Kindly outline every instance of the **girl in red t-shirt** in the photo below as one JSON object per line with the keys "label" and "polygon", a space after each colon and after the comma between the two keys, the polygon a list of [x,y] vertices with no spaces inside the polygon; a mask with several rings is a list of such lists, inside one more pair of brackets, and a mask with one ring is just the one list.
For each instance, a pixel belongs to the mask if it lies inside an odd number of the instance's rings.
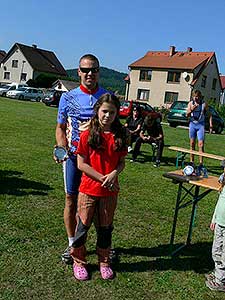
{"label": "girl in red t-shirt", "polygon": [[77,152],[78,158],[78,168],[83,172],[80,185],[78,199],[78,209],[77,207],[78,220],[75,237],[75,241],[71,250],[71,254],[74,259],[73,269],[75,278],[79,280],[86,280],[89,278],[86,266],[86,250],[85,245],[88,229],[90,228],[95,212],[98,217],[97,240],[97,251],[99,262],[101,275],[103,279],[112,279],[114,274],[110,266],[110,261],[109,257],[113,226],[113,218],[117,203],[117,197],[119,190],[118,176],[125,166],[125,157],[127,153],[127,132],[120,122],[119,117],[120,102],[116,96],[108,93],[101,96],[94,106],[94,110],[95,114],[90,123],[89,129],[81,133],[80,139]]}

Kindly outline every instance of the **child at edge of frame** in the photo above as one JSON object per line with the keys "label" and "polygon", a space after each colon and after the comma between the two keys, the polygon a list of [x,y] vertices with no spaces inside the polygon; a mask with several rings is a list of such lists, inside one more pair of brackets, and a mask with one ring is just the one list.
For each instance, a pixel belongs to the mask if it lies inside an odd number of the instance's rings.
{"label": "child at edge of frame", "polygon": [[210,226],[210,228],[214,233],[214,238],[212,248],[212,258],[214,262],[214,270],[210,273],[205,275],[206,279],[205,283],[208,288],[215,291],[221,291],[225,292],[225,167],[224,169],[224,173],[219,176],[219,182],[221,185],[219,193],[219,196],[214,212]]}
{"label": "child at edge of frame", "polygon": [[87,234],[95,214],[97,215],[98,221],[96,250],[101,276],[104,280],[113,279],[115,275],[110,265],[110,254],[113,226],[113,219],[117,203],[119,188],[118,176],[123,170],[125,166],[125,157],[127,154],[128,141],[127,130],[119,121],[120,100],[114,95],[107,93],[100,97],[94,106],[94,115],[90,121],[89,128],[81,133],[77,151],[78,161],[78,168],[82,171],[82,175],[78,198],[77,213],[77,225],[75,235],[75,239],[70,252],[74,260],[73,269],[74,277],[80,281],[89,280],[89,275],[87,266],[85,242],[87,238]]}

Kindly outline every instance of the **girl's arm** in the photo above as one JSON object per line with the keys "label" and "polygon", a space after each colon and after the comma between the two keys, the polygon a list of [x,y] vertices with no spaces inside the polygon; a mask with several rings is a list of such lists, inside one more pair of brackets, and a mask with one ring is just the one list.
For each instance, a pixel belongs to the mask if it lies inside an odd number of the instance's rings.
{"label": "girl's arm", "polygon": [[77,159],[78,169],[79,169],[87,175],[93,179],[97,181],[102,182],[104,181],[104,178],[102,174],[93,169],[90,165],[86,163],[86,157],[79,154],[77,155]]}
{"label": "girl's arm", "polygon": [[102,186],[105,187],[109,188],[110,186],[114,184],[115,181],[118,176],[123,170],[125,166],[125,156],[124,156],[122,157],[121,157],[118,163],[117,168],[110,173],[105,175],[104,177],[103,175],[103,181]]}

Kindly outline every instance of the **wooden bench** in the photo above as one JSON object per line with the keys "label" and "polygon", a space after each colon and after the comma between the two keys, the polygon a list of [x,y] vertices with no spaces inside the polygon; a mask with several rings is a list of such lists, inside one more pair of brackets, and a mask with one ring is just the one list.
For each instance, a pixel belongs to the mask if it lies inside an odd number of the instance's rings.
{"label": "wooden bench", "polygon": [[167,148],[174,151],[177,151],[176,162],[176,166],[178,169],[179,163],[180,160],[181,162],[181,166],[184,167],[184,164],[185,158],[187,154],[191,154],[200,156],[217,160],[221,161],[225,161],[225,157],[217,155],[204,152],[201,152],[194,150],[184,148],[175,146],[171,146]]}

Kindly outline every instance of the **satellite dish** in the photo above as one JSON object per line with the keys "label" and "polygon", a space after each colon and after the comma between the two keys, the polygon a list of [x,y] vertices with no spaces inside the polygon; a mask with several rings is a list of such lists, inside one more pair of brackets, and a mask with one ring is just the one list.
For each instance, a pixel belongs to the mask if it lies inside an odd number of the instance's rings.
{"label": "satellite dish", "polygon": [[183,75],[182,75],[185,80],[188,76],[189,76],[187,72],[183,72]]}

